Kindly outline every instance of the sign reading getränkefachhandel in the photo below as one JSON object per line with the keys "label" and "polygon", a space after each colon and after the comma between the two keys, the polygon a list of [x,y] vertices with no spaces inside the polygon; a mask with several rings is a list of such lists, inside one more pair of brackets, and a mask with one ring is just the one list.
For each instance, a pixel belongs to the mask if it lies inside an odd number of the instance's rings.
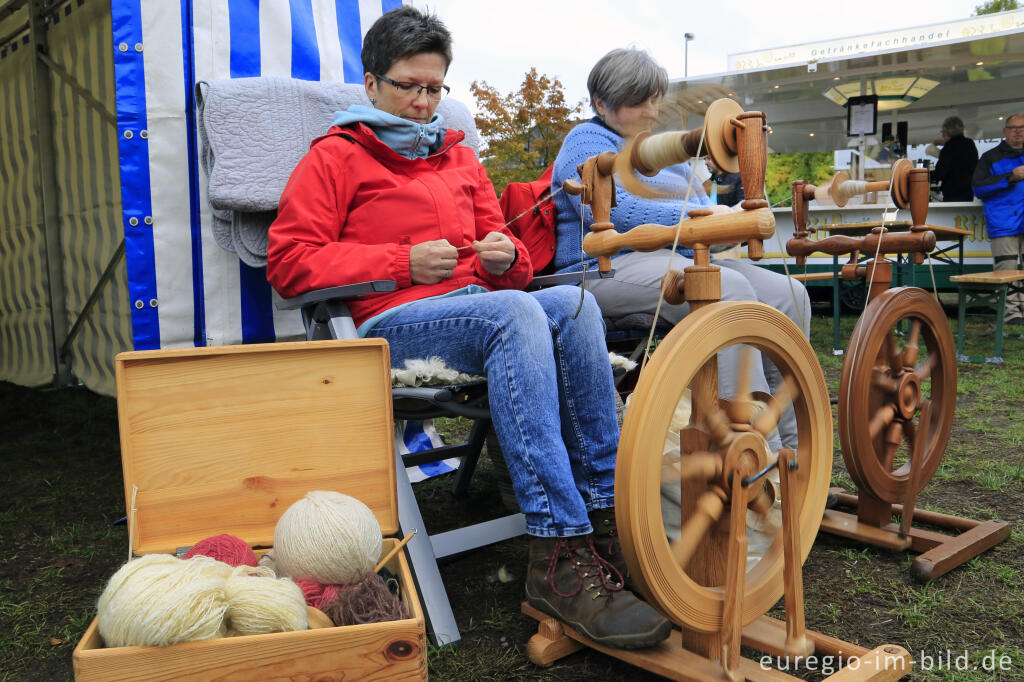
{"label": "sign reading getr\u00e4nkefachhandel", "polygon": [[1024,29],[1024,9],[1020,9],[920,27],[878,32],[857,36],[808,43],[790,46],[732,54],[728,56],[728,71],[737,71],[881,52],[977,37],[983,37],[1008,31]]}

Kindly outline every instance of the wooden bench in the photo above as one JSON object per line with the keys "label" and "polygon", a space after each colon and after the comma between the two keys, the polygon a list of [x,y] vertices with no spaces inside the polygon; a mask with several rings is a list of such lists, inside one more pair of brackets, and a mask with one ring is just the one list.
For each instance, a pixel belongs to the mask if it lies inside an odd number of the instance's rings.
{"label": "wooden bench", "polygon": [[[1002,349],[1006,300],[1009,291],[1024,293],[1024,270],[1000,270],[958,275],[948,278],[958,286],[958,325],[956,349],[958,360],[965,362],[984,362],[992,364],[1003,364]],[[981,306],[996,311],[995,342],[995,355],[989,358],[965,356],[962,352],[965,330],[966,308],[970,305]]]}

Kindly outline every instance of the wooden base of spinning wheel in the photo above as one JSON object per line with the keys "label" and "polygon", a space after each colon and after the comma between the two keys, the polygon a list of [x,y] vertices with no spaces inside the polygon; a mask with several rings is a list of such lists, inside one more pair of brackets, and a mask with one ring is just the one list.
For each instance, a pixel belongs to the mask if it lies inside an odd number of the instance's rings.
{"label": "wooden base of spinning wheel", "polygon": [[[846,493],[841,488],[833,488],[832,492],[837,494],[838,506],[854,509],[853,514],[833,509],[826,510],[819,529],[832,534],[891,550],[909,550],[921,553],[913,562],[913,574],[918,580],[926,581],[939,577],[1008,538],[1011,530],[1007,522],[995,520],[981,521],[924,510],[913,510],[913,520],[951,531],[959,531],[959,535],[951,535],[910,526],[905,533],[901,532],[901,524],[892,522],[884,525],[875,525],[858,520],[858,496]],[[895,504],[891,506],[891,514],[903,517],[903,505]]]}
{"label": "wooden base of spinning wheel", "polygon": [[[729,677],[720,664],[683,648],[681,631],[673,630],[668,639],[658,645],[644,649],[631,650],[610,648],[593,642],[573,629],[524,602],[522,612],[538,621],[538,632],[529,641],[526,648],[527,657],[536,665],[545,667],[585,647],[593,649],[668,679],[706,682],[727,680],[776,681],[801,679],[764,665],[759,661],[741,657],[737,676]],[[836,661],[857,660],[856,668],[847,667],[824,679],[850,682],[871,680],[884,681],[897,680],[910,673],[912,661],[907,649],[894,645],[883,645],[871,650],[812,631],[806,631],[807,637],[814,645],[811,653],[819,657],[830,656]],[[786,637],[786,623],[763,616],[743,629],[742,645],[761,650],[786,660],[782,650]]]}

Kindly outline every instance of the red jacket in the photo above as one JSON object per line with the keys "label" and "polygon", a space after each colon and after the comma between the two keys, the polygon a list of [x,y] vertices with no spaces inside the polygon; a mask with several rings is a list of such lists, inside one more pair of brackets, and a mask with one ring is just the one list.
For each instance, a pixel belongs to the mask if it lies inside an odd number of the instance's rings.
{"label": "red jacket", "polygon": [[[475,284],[491,289],[524,288],[533,272],[526,247],[506,229],[492,184],[471,149],[457,144],[465,137],[461,131],[447,130],[440,150],[424,159],[406,159],[392,150],[362,123],[335,128],[311,143],[311,148],[293,172],[283,192],[276,219],[269,229],[267,279],[283,297],[292,297],[311,290],[371,280],[389,279],[397,281],[397,290],[348,303],[356,325],[389,308]],[[504,232],[517,247],[517,259],[507,272],[499,276],[486,272],[473,249],[461,249],[453,276],[434,285],[413,284],[410,278],[409,255],[411,245],[444,238],[455,247],[468,245],[492,231]]]}

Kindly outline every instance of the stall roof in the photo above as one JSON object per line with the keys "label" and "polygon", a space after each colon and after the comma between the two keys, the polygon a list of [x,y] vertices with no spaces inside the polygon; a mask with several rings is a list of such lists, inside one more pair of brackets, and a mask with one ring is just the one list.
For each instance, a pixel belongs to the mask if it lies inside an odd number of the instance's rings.
{"label": "stall roof", "polygon": [[823,92],[834,85],[874,78],[917,76],[939,81],[934,89],[904,108],[878,112],[879,132],[886,121],[908,121],[908,144],[925,144],[937,137],[941,122],[953,113],[963,118],[969,136],[977,139],[1002,138],[1002,115],[1024,111],[1024,29],[1017,28],[978,39],[962,39],[885,52],[694,77],[672,81],[663,102],[661,122],[662,129],[688,129],[698,126],[709,103],[720,97],[732,97],[747,110],[765,111],[773,133],[767,138],[770,149],[776,152],[799,152],[844,149],[850,141],[846,134],[846,109],[824,97]]}

